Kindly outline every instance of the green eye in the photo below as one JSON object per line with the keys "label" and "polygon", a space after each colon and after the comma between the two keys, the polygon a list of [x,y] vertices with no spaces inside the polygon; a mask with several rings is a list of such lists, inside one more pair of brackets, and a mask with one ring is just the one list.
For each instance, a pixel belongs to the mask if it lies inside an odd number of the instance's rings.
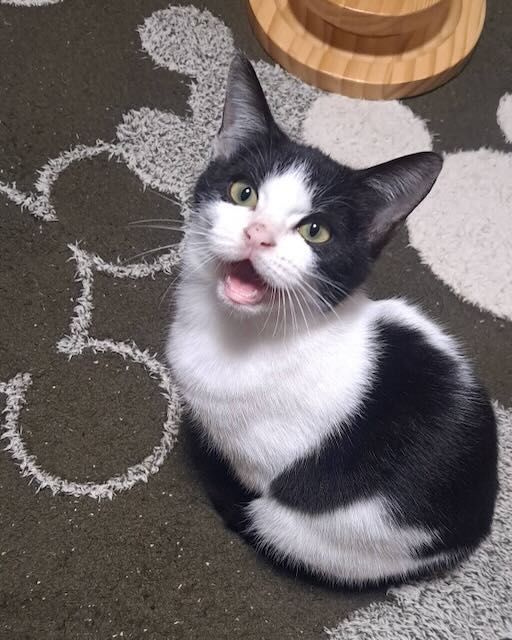
{"label": "green eye", "polygon": [[331,234],[330,230],[326,226],[316,223],[307,223],[298,227],[298,232],[307,242],[315,244],[319,244],[327,242],[330,238]]}
{"label": "green eye", "polygon": [[256,190],[248,183],[244,181],[239,181],[232,183],[229,189],[229,195],[234,204],[250,208],[254,208],[257,204],[258,198]]}

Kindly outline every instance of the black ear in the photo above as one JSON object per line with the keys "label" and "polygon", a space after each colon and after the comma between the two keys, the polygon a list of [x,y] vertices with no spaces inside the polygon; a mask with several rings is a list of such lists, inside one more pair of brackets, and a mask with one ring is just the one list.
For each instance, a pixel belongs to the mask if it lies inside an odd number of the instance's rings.
{"label": "black ear", "polygon": [[386,243],[397,224],[404,220],[425,197],[433,186],[441,170],[443,162],[442,157],[432,152],[423,152],[402,157],[373,167],[360,172],[364,187],[369,192],[369,199],[368,204],[370,208],[367,232],[370,245],[375,258]]}
{"label": "black ear", "polygon": [[254,134],[267,134],[275,125],[262,89],[252,65],[244,55],[237,53],[233,59],[228,73],[226,95],[221,127],[214,145],[214,155],[228,157],[253,138]]}

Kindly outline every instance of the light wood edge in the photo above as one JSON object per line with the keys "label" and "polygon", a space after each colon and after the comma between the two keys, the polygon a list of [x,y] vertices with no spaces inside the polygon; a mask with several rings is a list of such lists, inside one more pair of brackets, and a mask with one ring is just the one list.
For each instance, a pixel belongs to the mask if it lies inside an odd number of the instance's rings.
{"label": "light wood edge", "polygon": [[[262,27],[255,13],[255,6],[261,4],[259,0],[248,0],[248,12],[250,21],[256,36],[269,55],[286,69],[309,84],[324,90],[342,94],[350,97],[374,100],[383,99],[397,99],[422,94],[434,89],[442,85],[460,72],[467,62],[480,36],[484,24],[486,9],[486,0],[466,0],[481,5],[476,26],[471,39],[464,37],[464,54],[458,57],[450,66],[446,67],[431,75],[402,81],[374,82],[364,79],[348,78],[320,69],[312,69],[305,61],[296,59],[290,56],[287,51],[270,39]],[[275,5],[275,0],[260,0],[267,3],[272,1]],[[397,56],[397,64],[401,57]],[[400,75],[393,72],[393,76]]]}
{"label": "light wood edge", "polygon": [[396,14],[388,13],[375,13],[348,5],[344,6],[335,0],[304,0],[311,10],[318,14],[327,22],[350,32],[370,36],[384,36],[411,32],[422,28],[430,22],[435,21],[441,22],[444,17],[448,13],[450,0],[437,0],[429,6]]}
{"label": "light wood edge", "polygon": [[330,3],[336,7],[345,8],[364,13],[375,15],[379,15],[383,17],[408,15],[428,9],[440,2],[440,0],[346,0],[329,0]]}

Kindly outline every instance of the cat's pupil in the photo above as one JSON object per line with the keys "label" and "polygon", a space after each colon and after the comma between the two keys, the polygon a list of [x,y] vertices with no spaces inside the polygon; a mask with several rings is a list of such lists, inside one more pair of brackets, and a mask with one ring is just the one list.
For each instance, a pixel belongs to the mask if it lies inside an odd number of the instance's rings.
{"label": "cat's pupil", "polygon": [[240,195],[240,199],[244,202],[250,198],[252,191],[253,190],[249,187],[245,187],[241,192]]}
{"label": "cat's pupil", "polygon": [[309,233],[311,237],[315,237],[319,232],[320,231],[320,227],[318,224],[314,223],[310,225]]}

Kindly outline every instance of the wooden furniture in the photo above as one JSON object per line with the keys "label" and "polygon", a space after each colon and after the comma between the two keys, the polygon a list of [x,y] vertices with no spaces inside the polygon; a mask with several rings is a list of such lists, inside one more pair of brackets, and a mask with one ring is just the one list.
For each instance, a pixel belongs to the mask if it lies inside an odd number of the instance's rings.
{"label": "wooden furniture", "polygon": [[486,7],[486,0],[248,0],[249,14],[256,35],[270,56],[293,74],[320,88],[358,98],[385,99],[416,95],[433,89],[453,77],[464,65],[477,42],[483,27]]}

